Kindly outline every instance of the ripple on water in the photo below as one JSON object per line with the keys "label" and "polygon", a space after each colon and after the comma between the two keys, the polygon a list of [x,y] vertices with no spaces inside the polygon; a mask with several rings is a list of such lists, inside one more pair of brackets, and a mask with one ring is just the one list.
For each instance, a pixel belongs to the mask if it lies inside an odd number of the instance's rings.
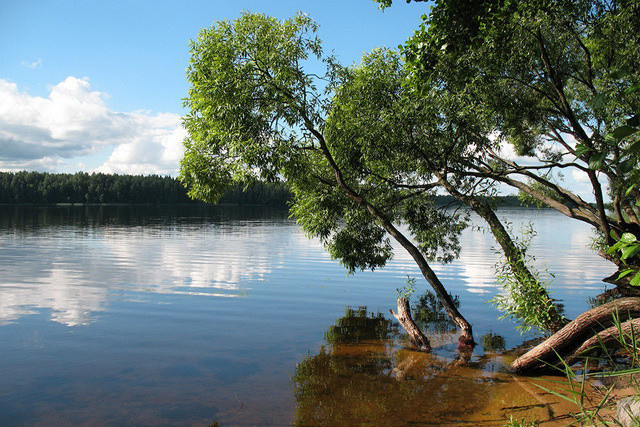
{"label": "ripple on water", "polygon": [[[137,424],[204,424],[218,420],[225,424],[288,424],[292,422],[348,425],[378,420],[412,422],[493,422],[505,412],[490,405],[510,400],[519,388],[500,372],[506,357],[479,345],[467,366],[455,365],[455,337],[444,323],[429,329],[437,348],[433,356],[404,351],[402,336],[395,333],[375,342],[332,343],[332,328],[345,314],[345,307],[365,306],[366,316],[386,319],[407,276],[420,278],[420,272],[409,255],[400,250],[385,269],[350,275],[285,215],[267,216],[260,212],[157,213],[107,209],[96,215],[90,207],[80,213],[51,211],[45,223],[41,214],[23,215],[24,223],[0,219],[0,293],[0,356],[2,360],[0,392],[0,424],[74,423]],[[554,273],[553,296],[566,304],[569,317],[588,307],[587,298],[602,289],[601,278],[611,274],[611,266],[587,250],[590,229],[549,211],[500,211],[514,226],[532,220],[539,233],[530,246],[538,266]],[[433,267],[452,294],[459,297],[462,311],[474,325],[477,341],[488,334],[504,348],[522,343],[511,322],[497,320],[498,313],[487,303],[498,291],[493,278],[496,256],[490,235],[468,228],[461,237],[463,249],[459,261]],[[418,279],[414,302],[429,288],[424,281]],[[365,332],[346,328],[351,335]]]}

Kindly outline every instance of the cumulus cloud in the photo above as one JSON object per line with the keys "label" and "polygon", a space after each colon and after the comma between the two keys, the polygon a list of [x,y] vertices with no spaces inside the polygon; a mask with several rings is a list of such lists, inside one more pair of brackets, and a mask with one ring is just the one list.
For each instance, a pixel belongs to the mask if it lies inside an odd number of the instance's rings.
{"label": "cumulus cloud", "polygon": [[528,165],[534,163],[533,157],[521,156],[516,153],[515,148],[510,142],[503,140],[500,145],[499,154],[504,158],[515,162],[521,165]]}
{"label": "cumulus cloud", "polygon": [[142,112],[118,112],[107,108],[105,94],[91,89],[89,78],[69,77],[51,88],[48,98],[32,96],[20,91],[16,84],[0,79],[0,170],[34,169],[39,170],[55,170],[66,160],[96,153],[110,148],[114,152],[98,170],[102,172],[175,174],[182,151],[182,141],[186,132],[180,127],[180,117],[175,114],[163,113],[155,115]]}
{"label": "cumulus cloud", "polygon": [[134,135],[126,142],[118,145],[104,164],[97,170],[101,172],[114,173],[149,174],[153,173],[164,174],[174,174],[176,170],[183,153],[182,142],[186,135],[186,131],[180,126],[180,117],[173,114],[163,114],[153,117],[142,114],[131,114],[131,119],[136,123],[138,128],[147,130],[145,132]]}

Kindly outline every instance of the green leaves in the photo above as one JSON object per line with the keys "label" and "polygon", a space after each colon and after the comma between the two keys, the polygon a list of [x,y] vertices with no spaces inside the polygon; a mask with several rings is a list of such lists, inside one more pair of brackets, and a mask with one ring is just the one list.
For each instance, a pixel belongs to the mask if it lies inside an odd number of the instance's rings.
{"label": "green leaves", "polygon": [[[363,57],[361,65],[346,68],[323,56],[315,22],[303,14],[283,21],[263,15],[246,13],[233,22],[223,21],[201,31],[197,40],[191,42],[191,59],[187,74],[191,86],[185,104],[190,111],[183,121],[189,135],[185,142],[185,154],[181,166],[181,178],[189,187],[191,196],[215,202],[228,187],[238,182],[285,180],[296,196],[291,213],[309,235],[320,238],[334,258],[339,259],[350,272],[383,266],[393,254],[383,228],[365,206],[346,194],[345,187],[365,197],[389,222],[405,222],[415,235],[420,247],[427,257],[447,261],[457,256],[459,249],[457,237],[465,221],[442,210],[428,208],[434,169],[444,157],[467,156],[488,140],[468,137],[467,122],[445,123],[438,120],[448,114],[458,114],[455,103],[443,97],[424,97],[411,84],[409,71],[398,53],[385,49],[376,49]],[[415,199],[424,207],[413,211],[404,208]],[[317,77],[317,66],[327,67],[325,75]],[[307,72],[303,66],[313,66],[315,73]],[[336,167],[342,176],[337,180]]]}
{"label": "green leaves", "polygon": [[467,227],[468,216],[464,215],[452,214],[445,209],[440,209],[434,206],[429,200],[417,199],[407,204],[404,215],[409,225],[410,230],[414,236],[422,251],[428,259],[444,263],[450,262],[457,258],[461,249],[459,239],[460,232]]}
{"label": "green leaves", "polygon": [[596,170],[598,170],[602,168],[605,160],[607,156],[607,152],[602,151],[604,152],[599,152],[595,153],[590,156],[588,165],[589,169]]}
{"label": "green leaves", "polygon": [[[623,160],[618,163],[618,171],[623,174],[627,174],[632,171],[633,171],[637,163],[637,159],[634,157],[630,157],[624,160]],[[628,188],[629,189],[625,192],[625,196],[628,196],[629,194],[635,186],[635,184]]]}
{"label": "green leaves", "polygon": [[299,130],[305,121],[317,122],[322,99],[313,89],[315,77],[305,73],[299,65],[311,58],[321,58],[322,51],[319,39],[314,34],[318,27],[313,20],[301,14],[284,21],[258,14],[245,13],[233,22],[221,21],[201,31],[197,39],[190,42],[191,56],[187,77],[191,85],[184,104],[190,111],[183,121],[190,137],[185,141],[186,153],[181,165],[181,179],[189,185],[191,196],[214,202],[221,194],[219,190],[228,186],[233,182],[250,182],[254,180],[277,181],[291,165],[300,164],[298,147],[307,141],[299,138]]}
{"label": "green leaves", "polygon": [[591,151],[591,149],[584,144],[578,144],[575,149],[575,154],[577,158],[579,158],[583,156],[587,153]]}
{"label": "green leaves", "polygon": [[640,250],[640,245],[631,245],[627,247],[622,251],[621,259],[624,260],[631,258],[637,254]]}
{"label": "green leaves", "polygon": [[620,140],[627,136],[631,135],[639,130],[637,128],[628,125],[624,125],[615,129],[611,134],[613,138],[619,141]]}
{"label": "green leaves", "polygon": [[[640,152],[640,139],[637,138],[640,124],[640,115],[636,114],[626,120],[626,124],[618,127],[605,136],[605,140],[611,145],[619,149],[620,157],[617,161],[617,171],[622,176],[619,178],[624,178],[619,186],[624,197],[629,197],[637,186],[640,176],[637,168]],[[635,203],[639,207],[640,200],[636,200]]]}
{"label": "green leaves", "polygon": [[[607,249],[606,253],[610,255],[618,255],[623,264],[628,266],[628,260],[637,259],[637,256],[640,252],[640,242],[634,234],[626,232],[618,239],[615,233],[612,231],[611,236],[618,241]],[[637,262],[636,260],[635,267],[629,267],[620,271],[617,280],[619,280],[635,272],[635,276],[631,278],[630,283],[633,286],[640,286],[640,271],[637,266]]]}
{"label": "green leaves", "polygon": [[619,241],[624,244],[627,245],[631,244],[636,242],[637,240],[636,236],[631,233],[623,233]]}
{"label": "green leaves", "polygon": [[[640,152],[638,104],[640,100],[640,70],[637,65],[640,49],[640,31],[629,31],[637,26],[637,12],[631,3],[609,3],[592,0],[579,0],[571,2],[542,2],[530,0],[501,2],[497,1],[470,2],[459,0],[437,1],[430,14],[404,48],[411,74],[417,76],[412,82],[421,94],[442,93],[444,99],[457,104],[457,116],[470,123],[482,116],[484,132],[512,144],[517,155],[531,157],[531,161],[551,176],[575,169],[598,171],[601,178],[607,177],[609,182],[601,188],[593,188],[595,193],[611,191],[610,199],[619,198],[626,207],[636,202],[623,198],[624,191],[640,179],[638,156]],[[546,154],[558,149],[560,145],[577,156],[574,162],[565,157],[552,158]],[[476,158],[483,159],[492,155],[481,147]],[[512,167],[513,177],[521,172]],[[592,187],[602,186],[592,179]]]}
{"label": "green leaves", "polygon": [[634,270],[629,268],[622,270],[619,274],[617,278],[617,280],[619,280],[634,272]]}
{"label": "green leaves", "polygon": [[607,96],[609,95],[610,91],[605,91],[607,92],[602,92],[597,94],[594,99],[593,104],[594,108],[600,110],[604,108]]}
{"label": "green leaves", "polygon": [[634,156],[638,156],[636,155],[640,154],[640,141],[636,141],[628,147],[627,152],[627,154]]}
{"label": "green leaves", "polygon": [[404,298],[408,300],[411,296],[416,290],[415,283],[416,283],[416,279],[408,275],[407,274],[407,279],[401,288],[395,288],[398,294],[398,298]]}
{"label": "green leaves", "polygon": [[[633,94],[639,91],[640,91],[640,82],[637,82],[633,84],[628,88],[625,91],[626,94]],[[638,126],[637,124],[633,126]]]}
{"label": "green leaves", "polygon": [[[626,124],[616,128],[605,136],[605,141],[612,145],[617,146],[623,139],[636,133],[639,129],[636,127]],[[636,123],[638,115],[631,118],[626,122]]]}
{"label": "green leaves", "polygon": [[520,255],[517,262],[511,262],[503,255],[496,265],[496,282],[502,286],[502,292],[489,301],[505,314],[499,318],[513,318],[518,324],[517,328],[522,334],[534,328],[544,332],[554,329],[554,325],[563,323],[562,307],[554,302],[547,289],[554,275],[546,271],[540,272],[531,265],[535,259],[526,255],[532,238],[536,235],[531,225],[523,228],[521,237],[514,237],[514,242]]}
{"label": "green leaves", "polygon": [[[626,125],[628,126],[636,128],[640,127],[640,115],[635,115],[626,120]],[[638,84],[639,86],[640,84],[640,83]]]}

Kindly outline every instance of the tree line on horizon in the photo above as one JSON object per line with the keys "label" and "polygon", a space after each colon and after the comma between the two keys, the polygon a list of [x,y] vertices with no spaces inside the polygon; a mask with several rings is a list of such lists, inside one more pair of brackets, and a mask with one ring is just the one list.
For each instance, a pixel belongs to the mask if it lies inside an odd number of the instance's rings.
{"label": "tree line on horizon", "polygon": [[[127,175],[78,172],[73,174],[23,171],[19,172],[0,172],[0,204],[152,204],[194,204],[203,203],[191,199],[182,183],[177,179],[170,176],[148,175]],[[224,204],[251,205],[285,205],[291,198],[291,192],[281,183],[258,183],[247,186],[239,184],[229,189],[219,203]]]}
{"label": "tree line on horizon", "polygon": [[[37,205],[56,204],[203,204],[204,202],[192,199],[187,195],[187,190],[176,177],[153,175],[129,175],[77,172],[73,174],[23,171],[19,172],[0,172],[0,204],[33,204]],[[294,198],[284,183],[256,182],[248,186],[238,183],[226,191],[218,204],[223,205],[251,205],[286,206]],[[526,202],[521,200],[516,196],[494,196],[493,201],[496,205],[504,207],[514,207],[529,206]],[[436,203],[440,205],[457,204],[456,200],[448,195],[436,196]]]}

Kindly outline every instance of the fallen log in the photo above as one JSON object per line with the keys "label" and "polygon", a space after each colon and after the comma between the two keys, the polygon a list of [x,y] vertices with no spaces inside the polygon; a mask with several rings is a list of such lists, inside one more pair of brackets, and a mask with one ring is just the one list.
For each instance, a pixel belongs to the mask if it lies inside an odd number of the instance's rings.
{"label": "fallen log", "polygon": [[515,360],[510,367],[511,372],[517,374],[532,374],[552,369],[553,366],[562,366],[562,360],[572,363],[579,357],[595,346],[601,340],[611,344],[615,337],[614,332],[618,334],[618,329],[613,327],[616,315],[625,328],[633,327],[640,331],[640,319],[636,319],[640,314],[640,297],[627,297],[618,299],[594,308],[583,313],[547,339]]}
{"label": "fallen log", "polygon": [[565,362],[569,365],[573,364],[581,358],[589,354],[590,350],[599,348],[601,344],[604,345],[608,348],[614,348],[619,347],[619,340],[621,332],[627,336],[631,336],[632,330],[636,335],[640,330],[640,318],[639,318],[629,320],[618,325],[612,326],[600,332],[587,340],[576,350],[565,358]]}

